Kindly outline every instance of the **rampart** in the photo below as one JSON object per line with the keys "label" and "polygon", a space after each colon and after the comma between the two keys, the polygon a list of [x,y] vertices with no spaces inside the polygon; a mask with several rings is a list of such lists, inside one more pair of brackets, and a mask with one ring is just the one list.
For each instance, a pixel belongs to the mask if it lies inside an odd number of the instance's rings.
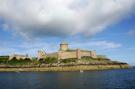
{"label": "rampart", "polygon": [[69,51],[71,50],[67,51],[59,51],[58,54],[58,59],[62,59],[75,58],[80,59],[85,56],[86,57],[88,57],[97,58],[96,53],[95,51],[86,51],[78,49],[76,50]]}

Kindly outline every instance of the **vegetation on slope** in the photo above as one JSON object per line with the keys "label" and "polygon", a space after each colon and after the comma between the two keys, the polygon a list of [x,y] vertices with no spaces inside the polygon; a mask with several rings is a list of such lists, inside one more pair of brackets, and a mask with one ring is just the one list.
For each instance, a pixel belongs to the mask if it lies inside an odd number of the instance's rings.
{"label": "vegetation on slope", "polygon": [[[16,58],[11,59],[13,60],[8,60],[8,57],[0,57],[0,64],[4,65],[7,66],[16,66],[14,67],[19,66],[19,67],[22,66],[32,67],[36,66],[40,67],[44,65],[46,66],[47,65],[53,66],[51,65],[59,66],[63,65],[67,66],[72,65],[106,65],[110,64],[109,65],[121,64],[125,64],[127,63],[123,63],[115,61],[111,61],[110,59],[106,58],[95,58],[87,57],[83,57],[80,59],[71,58],[67,59],[59,60],[57,58],[53,57],[48,57],[38,60],[35,58],[34,57],[31,61],[29,58],[17,60]],[[1,68],[1,65],[0,66]]]}
{"label": "vegetation on slope", "polygon": [[0,64],[6,64],[8,62],[9,56],[0,56]]}

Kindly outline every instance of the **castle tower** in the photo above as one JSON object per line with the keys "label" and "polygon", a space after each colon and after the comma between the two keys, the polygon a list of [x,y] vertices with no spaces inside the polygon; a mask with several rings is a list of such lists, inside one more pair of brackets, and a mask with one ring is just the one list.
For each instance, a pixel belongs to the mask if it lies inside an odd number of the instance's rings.
{"label": "castle tower", "polygon": [[81,50],[79,49],[77,49],[76,52],[77,59],[81,59]]}
{"label": "castle tower", "polygon": [[97,58],[96,51],[94,50],[95,51],[91,51],[91,57],[93,58]]}
{"label": "castle tower", "polygon": [[37,56],[38,60],[46,57],[46,53],[42,50],[39,50],[37,54]]}
{"label": "castle tower", "polygon": [[64,42],[63,41],[60,45],[60,51],[64,51],[68,50],[68,43]]}

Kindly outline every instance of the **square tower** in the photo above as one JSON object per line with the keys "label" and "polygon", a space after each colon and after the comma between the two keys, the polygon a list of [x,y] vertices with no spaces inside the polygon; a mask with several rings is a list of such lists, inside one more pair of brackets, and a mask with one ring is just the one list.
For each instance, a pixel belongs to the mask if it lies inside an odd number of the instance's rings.
{"label": "square tower", "polygon": [[46,53],[42,50],[39,50],[37,54],[37,56],[38,60],[42,59],[46,57]]}
{"label": "square tower", "polygon": [[95,51],[91,51],[91,57],[93,58],[97,58],[96,51],[94,50]]}
{"label": "square tower", "polygon": [[64,42],[63,41],[60,45],[60,51],[64,51],[68,50],[68,43]]}

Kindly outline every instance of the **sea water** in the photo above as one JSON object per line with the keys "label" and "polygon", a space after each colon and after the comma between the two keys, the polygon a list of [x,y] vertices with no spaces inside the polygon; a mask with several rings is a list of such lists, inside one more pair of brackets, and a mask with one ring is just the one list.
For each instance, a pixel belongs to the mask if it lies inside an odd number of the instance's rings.
{"label": "sea water", "polygon": [[0,89],[135,89],[135,68],[130,69],[113,70],[95,71],[83,71],[83,73],[79,72],[81,71],[75,72],[0,72]]}

